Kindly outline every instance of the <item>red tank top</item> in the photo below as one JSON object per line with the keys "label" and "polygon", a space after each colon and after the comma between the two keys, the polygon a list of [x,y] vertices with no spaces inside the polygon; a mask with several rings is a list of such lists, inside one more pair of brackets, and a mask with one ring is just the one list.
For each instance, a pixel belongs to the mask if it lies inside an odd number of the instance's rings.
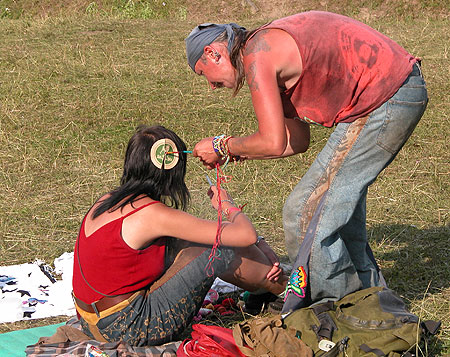
{"label": "red tank top", "polygon": [[350,122],[371,112],[388,100],[398,90],[412,70],[413,64],[418,60],[392,40],[361,22],[338,14],[318,11],[310,11],[273,21],[260,29],[276,28],[286,31],[295,40],[302,58],[303,68],[302,74],[296,84],[281,94],[285,116],[291,118],[297,117],[303,121],[330,127],[340,122]]}
{"label": "red tank top", "polygon": [[[164,268],[166,238],[160,238],[152,242],[150,246],[141,250],[136,250],[127,245],[121,235],[123,220],[127,217],[141,209],[157,202],[155,201],[144,205],[115,220],[106,224],[87,237],[84,232],[86,216],[83,220],[74,252],[73,287],[75,296],[88,304],[97,301],[103,297],[102,293],[108,295],[119,295],[139,290],[149,285],[162,275]],[[96,292],[93,288],[101,293]],[[82,274],[80,270],[81,264]]]}

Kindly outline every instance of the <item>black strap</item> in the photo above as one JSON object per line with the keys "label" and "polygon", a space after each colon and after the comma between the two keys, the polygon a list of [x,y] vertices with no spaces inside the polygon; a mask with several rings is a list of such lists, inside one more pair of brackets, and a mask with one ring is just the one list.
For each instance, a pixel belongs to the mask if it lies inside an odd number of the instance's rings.
{"label": "black strap", "polygon": [[325,357],[337,357],[342,355],[346,356],[348,355],[344,352],[348,347],[348,345],[349,337],[347,336],[337,342],[335,346],[330,350],[322,354],[316,356]]}
{"label": "black strap", "polygon": [[[123,294],[109,295],[101,292],[94,288],[87,280],[82,269],[82,268],[79,255],[79,242],[80,240],[78,235],[75,245],[76,245],[75,249],[77,253],[76,257],[78,262],[78,266],[82,277],[86,284],[95,292],[105,297],[116,297],[121,295]],[[143,205],[137,208],[123,216],[118,219],[124,219],[131,215],[132,214],[148,206],[157,203],[159,203],[159,201],[153,201],[151,202]],[[87,217],[87,213],[83,220],[80,229],[80,231],[84,229],[85,221]],[[98,315],[97,309],[93,302],[92,306]],[[159,240],[159,238],[155,240],[149,245],[152,245]]]}
{"label": "black strap", "polygon": [[435,335],[438,331],[439,330],[441,325],[441,321],[428,320],[421,323],[422,327],[424,328],[426,332],[432,335]]}
{"label": "black strap", "polygon": [[373,353],[378,356],[380,357],[387,356],[380,350],[375,348],[371,348],[365,344],[363,344],[358,347],[363,351],[367,353]]}
{"label": "black strap", "polygon": [[[79,238],[77,238],[76,245],[77,259],[80,272],[83,279],[88,286],[95,292],[105,297],[115,297],[120,295],[122,294],[112,295],[108,295],[101,292],[95,289],[86,279],[82,269],[80,260],[79,255]],[[93,305],[94,310],[96,310],[96,307]]]}
{"label": "black strap", "polygon": [[312,307],[312,309],[316,316],[324,312],[332,310],[334,307],[334,303],[331,301],[327,301],[329,302],[319,304]]}
{"label": "black strap", "polygon": [[337,330],[337,326],[331,317],[327,312],[333,309],[334,305],[335,304],[331,301],[325,303],[316,305],[312,307],[312,309],[319,321],[320,325],[318,326],[315,325],[311,326],[313,330],[316,334],[319,341],[324,338],[331,341],[334,330]]}

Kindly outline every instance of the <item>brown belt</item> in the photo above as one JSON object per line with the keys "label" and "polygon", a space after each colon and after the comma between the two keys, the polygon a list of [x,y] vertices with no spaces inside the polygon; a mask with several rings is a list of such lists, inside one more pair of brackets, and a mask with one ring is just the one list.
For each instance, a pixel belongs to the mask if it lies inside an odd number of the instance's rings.
{"label": "brown belt", "polygon": [[[98,316],[98,313],[114,306],[127,299],[137,292],[132,292],[130,293],[122,294],[117,296],[111,297],[104,297],[92,304],[88,304],[84,302],[79,299],[72,293],[73,298],[77,306],[83,310],[90,313],[96,313]],[[138,295],[144,296],[147,290],[140,290]]]}

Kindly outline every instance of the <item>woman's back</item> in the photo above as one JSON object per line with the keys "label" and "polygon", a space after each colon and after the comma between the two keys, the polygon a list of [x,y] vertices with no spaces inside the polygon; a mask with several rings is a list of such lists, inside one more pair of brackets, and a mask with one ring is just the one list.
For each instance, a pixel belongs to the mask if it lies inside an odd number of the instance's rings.
{"label": "woman's back", "polygon": [[[75,296],[88,303],[100,300],[104,295],[112,295],[123,294],[141,289],[149,285],[164,272],[165,246],[165,238],[161,237],[149,240],[145,247],[136,247],[134,235],[150,234],[148,228],[152,225],[149,221],[150,208],[159,202],[146,198],[139,200],[135,201],[134,205],[128,204],[121,209],[110,212],[105,212],[93,219],[93,212],[99,203],[94,205],[83,220],[75,249],[75,254],[73,282]],[[146,232],[142,223],[145,222]]]}

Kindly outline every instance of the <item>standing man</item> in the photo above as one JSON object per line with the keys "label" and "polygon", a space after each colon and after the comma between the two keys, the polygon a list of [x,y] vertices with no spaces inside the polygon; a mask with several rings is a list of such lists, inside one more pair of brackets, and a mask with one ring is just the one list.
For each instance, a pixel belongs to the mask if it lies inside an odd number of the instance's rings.
{"label": "standing man", "polygon": [[194,148],[194,154],[209,168],[226,160],[242,158],[249,159],[280,158],[307,151],[310,138],[310,124],[334,128],[325,146],[307,172],[289,196],[282,211],[287,250],[294,269],[288,284],[283,312],[327,300],[337,300],[356,290],[385,284],[384,280],[368,244],[366,230],[366,199],[368,186],[373,183],[382,170],[389,165],[407,140],[425,111],[428,99],[419,60],[391,39],[362,23],[344,16],[327,12],[311,11],[276,20],[252,31],[247,31],[236,24],[204,24],[196,26],[186,39],[186,51],[189,65],[196,74],[205,76],[212,89],[223,87],[233,89],[235,95],[246,81],[249,87],[258,126],[257,132],[245,137],[220,135],[201,140]]}

